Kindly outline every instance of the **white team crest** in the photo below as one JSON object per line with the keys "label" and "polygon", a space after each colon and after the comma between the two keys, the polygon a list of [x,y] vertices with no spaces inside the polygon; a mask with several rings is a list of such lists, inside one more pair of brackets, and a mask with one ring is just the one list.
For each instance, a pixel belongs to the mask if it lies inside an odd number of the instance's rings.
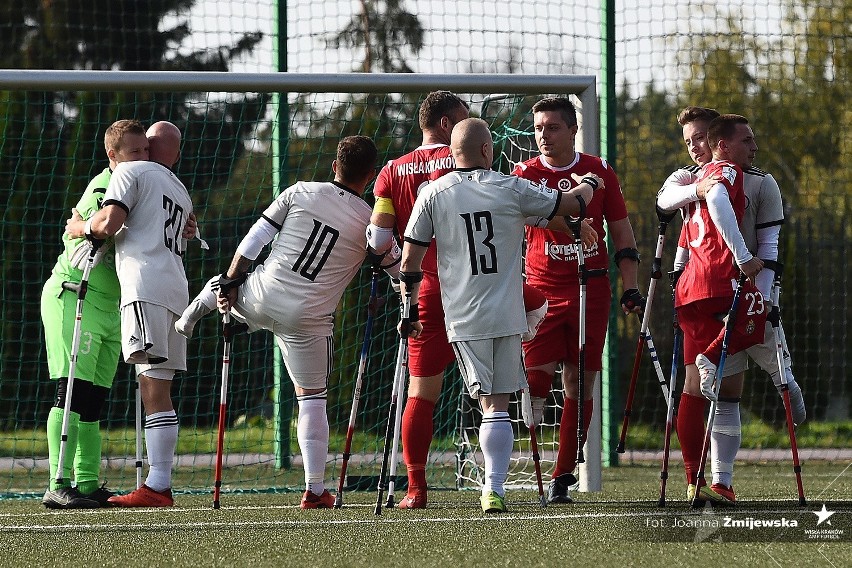
{"label": "white team crest", "polygon": [[563,179],[558,180],[558,189],[563,190],[567,190],[571,189],[570,182],[568,179]]}

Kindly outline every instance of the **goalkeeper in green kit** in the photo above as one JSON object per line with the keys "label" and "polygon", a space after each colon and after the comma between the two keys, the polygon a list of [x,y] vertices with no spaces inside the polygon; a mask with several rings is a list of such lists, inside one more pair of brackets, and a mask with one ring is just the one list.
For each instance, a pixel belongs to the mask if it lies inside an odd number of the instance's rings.
{"label": "goalkeeper in green kit", "polygon": [[[56,479],[60,449],[62,425],[76,312],[77,294],[68,285],[78,285],[91,247],[85,238],[71,238],[63,234],[64,247],[42,291],[41,309],[50,378],[57,381],[57,393],[47,421],[50,471],[50,484],[42,500],[46,507],[56,509],[94,508],[108,505],[107,500],[113,493],[100,484],[101,449],[100,414],[116,373],[121,349],[121,335],[119,306],[120,288],[116,272],[114,251],[111,240],[101,246],[95,258],[97,263],[91,271],[84,302],[80,340],[74,379],[62,479],[64,485],[58,486]],[[75,208],[85,220],[99,209],[113,170],[117,164],[125,161],[148,160],[148,142],[143,125],[136,120],[119,120],[107,128],[103,139],[110,166],[91,180]],[[76,487],[71,486],[73,468]]]}

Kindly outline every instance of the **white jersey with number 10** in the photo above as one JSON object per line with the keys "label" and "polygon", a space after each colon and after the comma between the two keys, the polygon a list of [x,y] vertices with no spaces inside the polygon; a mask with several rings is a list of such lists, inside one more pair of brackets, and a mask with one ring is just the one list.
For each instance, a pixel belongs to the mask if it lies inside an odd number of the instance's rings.
{"label": "white jersey with number 10", "polygon": [[333,182],[299,182],[285,189],[263,213],[263,218],[279,230],[268,257],[249,277],[244,286],[246,300],[259,303],[264,313],[297,333],[321,336],[331,335],[333,327],[333,314],[346,287],[357,272],[365,257],[366,245],[365,230],[371,216],[371,208],[362,198],[344,186]]}

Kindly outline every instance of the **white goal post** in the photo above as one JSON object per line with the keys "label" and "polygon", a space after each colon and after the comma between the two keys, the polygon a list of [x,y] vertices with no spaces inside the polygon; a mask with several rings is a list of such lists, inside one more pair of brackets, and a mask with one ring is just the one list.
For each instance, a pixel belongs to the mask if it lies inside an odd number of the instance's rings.
{"label": "white goal post", "polygon": [[[31,91],[89,91],[223,93],[366,93],[377,94],[400,93],[425,93],[437,89],[445,89],[461,94],[485,94],[484,98],[505,96],[497,93],[510,93],[515,96],[573,95],[576,99],[580,126],[577,149],[597,156],[600,151],[600,116],[595,75],[441,74],[338,73],[324,74],[292,73],[241,73],[219,72],[47,70],[0,70],[0,90]],[[596,381],[594,412],[585,452],[586,460],[580,470],[581,491],[599,491],[601,487],[601,421],[600,380]],[[476,442],[475,429],[465,433],[465,421],[460,419],[456,459],[457,471],[457,487],[480,482],[482,458]],[[529,453],[528,433],[517,419],[515,426],[518,445],[512,462],[518,466],[509,481],[510,486],[531,486],[534,481]],[[546,473],[555,459],[555,446],[552,441],[542,450],[543,468]],[[289,453],[287,440],[279,440],[276,455]],[[281,164],[280,156],[273,151],[273,171]],[[453,461],[453,456],[443,455],[429,460]],[[552,418],[561,408],[554,407],[550,414]],[[340,457],[333,454],[329,458],[332,463]],[[283,379],[276,373],[276,386]],[[512,409],[513,417],[520,415],[517,409]],[[280,419],[285,430],[287,417]],[[273,123],[273,132],[281,126]],[[462,402],[458,412],[463,415]]]}

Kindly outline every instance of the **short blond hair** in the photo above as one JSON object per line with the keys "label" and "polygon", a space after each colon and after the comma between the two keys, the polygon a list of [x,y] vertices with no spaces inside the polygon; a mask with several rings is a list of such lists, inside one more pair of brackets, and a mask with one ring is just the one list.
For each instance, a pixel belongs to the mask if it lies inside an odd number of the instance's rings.
{"label": "short blond hair", "polygon": [[146,132],[144,127],[140,121],[131,119],[119,120],[110,125],[107,129],[104,136],[104,145],[107,152],[111,150],[118,152],[121,148],[123,136],[128,133],[145,136]]}

